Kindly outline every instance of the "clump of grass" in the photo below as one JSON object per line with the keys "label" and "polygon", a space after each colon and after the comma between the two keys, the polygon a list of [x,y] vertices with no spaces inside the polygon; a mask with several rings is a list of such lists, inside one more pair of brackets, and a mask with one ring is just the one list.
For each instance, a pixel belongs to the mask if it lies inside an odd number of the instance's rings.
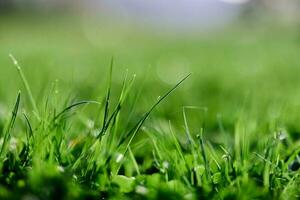
{"label": "clump of grass", "polygon": [[[1,135],[2,141],[0,156],[1,169],[0,186],[0,199],[141,199],[299,199],[299,171],[295,163],[299,162],[299,149],[292,151],[290,155],[286,154],[286,139],[279,136],[280,131],[275,131],[275,135],[264,135],[258,142],[247,132],[247,122],[251,123],[251,118],[242,115],[236,120],[234,133],[230,138],[218,143],[209,139],[205,124],[207,109],[200,109],[193,107],[184,107],[183,112],[183,131],[174,128],[171,121],[162,119],[153,118],[151,124],[145,122],[160,104],[190,76],[185,77],[163,95],[141,116],[137,114],[132,119],[127,119],[130,114],[123,111],[129,96],[134,92],[133,87],[135,76],[128,80],[126,73],[118,101],[114,107],[111,102],[113,58],[111,62],[107,91],[103,98],[102,104],[97,101],[78,101],[57,105],[56,100],[48,98],[43,113],[35,101],[27,80],[15,58],[11,56],[24,84],[26,92],[34,112],[23,112],[24,119],[18,113],[21,106],[21,96],[19,91],[12,113],[5,130]],[[100,126],[91,126],[81,122],[78,118],[85,119],[82,114],[74,115],[74,110],[89,105],[103,114],[91,121]],[[186,110],[190,108],[195,112],[200,112],[204,117],[203,121],[199,121],[196,131],[191,131]],[[254,133],[257,137],[261,129],[255,127]],[[23,124],[19,125],[17,131],[13,129],[16,123]],[[219,131],[225,134],[224,127]],[[215,123],[221,125],[220,120]],[[33,116],[39,119],[34,121]]]}

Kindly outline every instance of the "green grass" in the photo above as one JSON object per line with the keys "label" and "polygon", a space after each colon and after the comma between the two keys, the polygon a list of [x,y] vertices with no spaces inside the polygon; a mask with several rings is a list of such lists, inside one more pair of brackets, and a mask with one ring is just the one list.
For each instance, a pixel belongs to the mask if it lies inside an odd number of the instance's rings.
{"label": "green grass", "polygon": [[46,16],[38,18],[24,15],[0,17],[0,131],[1,135],[0,164],[0,199],[298,199],[300,195],[299,159],[300,147],[300,103],[300,63],[299,59],[300,45],[299,30],[296,26],[271,23],[246,24],[209,34],[177,36],[137,30],[132,26],[111,26],[106,23],[89,21],[83,22],[76,17],[58,16]]}

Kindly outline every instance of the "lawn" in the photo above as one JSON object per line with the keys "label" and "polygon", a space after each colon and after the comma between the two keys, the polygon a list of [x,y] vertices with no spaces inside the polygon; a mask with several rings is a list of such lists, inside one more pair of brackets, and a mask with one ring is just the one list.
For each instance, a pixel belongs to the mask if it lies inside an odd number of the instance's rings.
{"label": "lawn", "polygon": [[300,122],[300,29],[294,24],[285,24],[274,20],[242,21],[225,28],[206,33],[202,32],[191,34],[164,33],[140,26],[119,24],[70,16],[45,14],[40,16],[20,14],[0,17],[0,134],[1,139],[0,158],[0,199],[166,199],[300,199],[300,193]]}

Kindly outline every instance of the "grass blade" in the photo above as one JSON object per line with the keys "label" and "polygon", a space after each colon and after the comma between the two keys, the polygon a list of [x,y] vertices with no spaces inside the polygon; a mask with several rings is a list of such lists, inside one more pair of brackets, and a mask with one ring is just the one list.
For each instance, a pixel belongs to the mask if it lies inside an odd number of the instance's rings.
{"label": "grass blade", "polygon": [[122,137],[118,145],[118,149],[129,137],[129,140],[125,148],[124,155],[125,155],[133,139],[144,123],[154,109],[167,97],[184,82],[191,74],[189,74],[186,76],[181,80],[173,87],[168,91],[160,98],[157,101],[144,115],[135,125],[129,132]]}
{"label": "grass blade", "polygon": [[75,107],[85,104],[89,104],[93,103],[96,104],[100,104],[99,102],[95,101],[90,101],[84,100],[86,101],[75,102],[77,103],[72,104],[69,106],[65,108],[54,117],[52,121],[54,121],[64,114],[65,113]]}
{"label": "grass blade", "polygon": [[204,160],[205,167],[207,179],[211,178],[210,177],[210,172],[209,165],[206,152],[204,144],[203,133],[203,129],[202,127],[200,135],[198,135],[200,146],[203,160]]}
{"label": "grass blade", "polygon": [[11,118],[7,128],[5,132],[4,139],[3,137],[3,142],[0,152],[0,157],[1,157],[3,152],[4,152],[5,149],[10,136],[10,133],[14,126],[15,122],[18,112],[20,102],[21,94],[19,90],[17,97],[16,102],[14,106],[14,109],[13,109]]}
{"label": "grass blade", "polygon": [[30,122],[28,117],[25,113],[24,111],[23,114],[23,115],[26,121],[27,125],[29,129],[29,135],[28,140],[29,138],[29,137],[33,137],[33,130]]}
{"label": "grass blade", "polygon": [[109,81],[108,85],[106,98],[105,101],[105,106],[103,122],[102,128],[99,134],[101,136],[103,133],[105,129],[106,125],[109,112],[110,97],[112,81],[112,73],[114,61],[113,57],[112,56],[110,66]]}
{"label": "grass blade", "polygon": [[23,72],[21,67],[18,62],[12,54],[9,54],[9,56],[11,59],[13,63],[16,67],[23,83],[28,94],[30,102],[33,108],[34,112],[35,112],[38,119],[39,120],[40,120],[40,116],[39,112],[37,108],[37,105],[32,94],[32,92],[29,85],[27,80]]}

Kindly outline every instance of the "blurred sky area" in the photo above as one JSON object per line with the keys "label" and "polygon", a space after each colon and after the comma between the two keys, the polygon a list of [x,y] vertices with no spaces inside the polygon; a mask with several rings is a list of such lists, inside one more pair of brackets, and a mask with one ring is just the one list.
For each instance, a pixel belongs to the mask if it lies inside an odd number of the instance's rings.
{"label": "blurred sky area", "polygon": [[287,1],[283,0],[114,0],[110,1],[100,0],[75,0],[71,1],[61,0],[0,0],[0,13],[9,13],[20,10],[32,12],[32,10],[44,12],[61,11],[75,11],[79,14],[90,14],[109,19],[115,19],[122,22],[136,23],[168,30],[176,31],[205,30],[223,26],[239,19],[244,14],[253,10],[257,10],[266,13],[272,11],[276,15],[280,15],[284,18],[294,19],[299,17],[299,1],[295,0],[291,0]]}

